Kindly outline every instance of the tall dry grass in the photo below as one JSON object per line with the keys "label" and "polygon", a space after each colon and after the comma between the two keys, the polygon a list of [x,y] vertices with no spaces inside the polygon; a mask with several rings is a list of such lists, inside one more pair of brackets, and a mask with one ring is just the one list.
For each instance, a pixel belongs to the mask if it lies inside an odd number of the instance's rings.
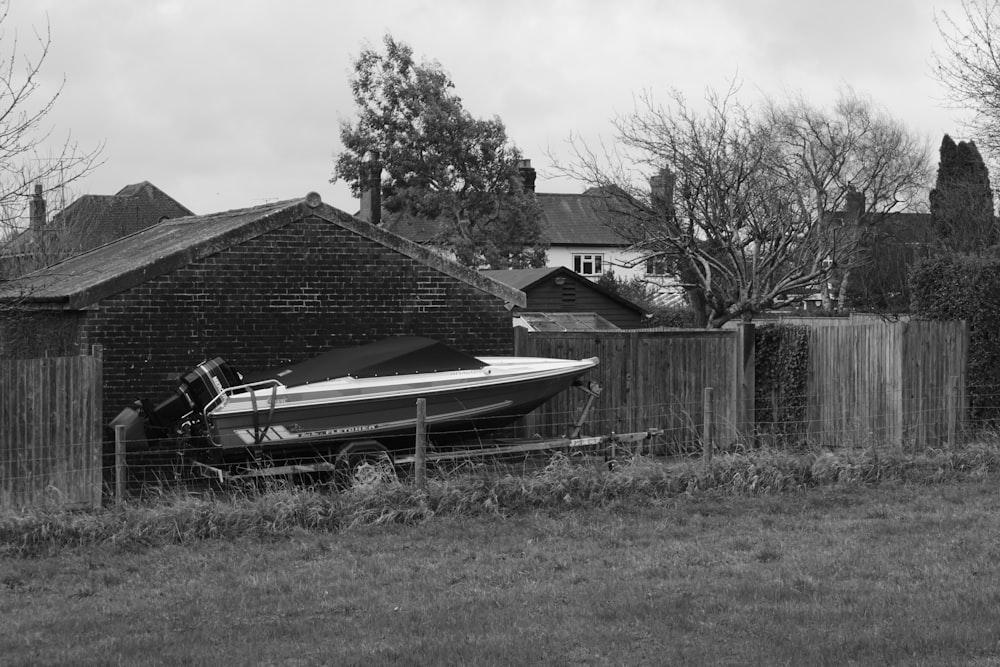
{"label": "tall dry grass", "polygon": [[669,462],[654,457],[637,457],[611,470],[576,464],[563,454],[555,454],[544,468],[521,476],[485,466],[432,476],[422,490],[405,481],[386,484],[373,489],[338,491],[330,487],[303,487],[277,483],[261,487],[214,490],[206,493],[166,492],[157,497],[88,513],[54,509],[37,509],[0,512],[0,557],[38,555],[86,545],[107,544],[130,550],[165,544],[183,544],[205,539],[276,538],[301,530],[335,532],[355,527],[393,523],[414,524],[439,516],[511,515],[534,511],[566,511],[576,508],[638,505],[652,499],[704,493],[747,495],[775,494],[822,485],[867,485],[891,481],[933,483],[961,479],[979,480],[1000,473],[1000,442],[985,442],[949,451],[931,451],[917,458],[862,452],[834,452],[799,454],[766,450],[717,456],[707,465],[699,459]]}

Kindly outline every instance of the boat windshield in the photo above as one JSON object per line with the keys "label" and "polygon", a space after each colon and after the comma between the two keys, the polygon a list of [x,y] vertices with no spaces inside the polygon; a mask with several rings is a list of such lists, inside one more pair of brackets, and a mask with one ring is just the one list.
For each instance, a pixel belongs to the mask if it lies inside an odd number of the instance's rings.
{"label": "boat windshield", "polygon": [[484,367],[485,363],[474,357],[461,352],[435,340],[421,337],[396,337],[361,346],[333,349],[315,358],[293,365],[247,374],[243,381],[247,383],[270,379],[276,379],[286,386],[291,387],[347,376],[358,378],[378,377],[444,371],[478,369]]}

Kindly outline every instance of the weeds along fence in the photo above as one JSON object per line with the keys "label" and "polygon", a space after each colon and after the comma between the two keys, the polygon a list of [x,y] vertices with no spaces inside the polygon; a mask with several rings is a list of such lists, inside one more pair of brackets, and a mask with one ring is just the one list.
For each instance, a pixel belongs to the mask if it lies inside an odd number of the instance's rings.
{"label": "weeds along fence", "polygon": [[0,509],[55,504],[63,507],[88,508],[100,506],[102,489],[102,349],[95,345],[91,353],[73,357],[25,359],[0,359],[0,465]]}
{"label": "weeds along fence", "polygon": [[[672,450],[700,450],[706,435],[723,448],[739,443],[781,442],[806,443],[829,447],[860,446],[888,447],[896,451],[917,451],[953,444],[964,427],[967,410],[966,367],[969,335],[965,322],[850,320],[818,318],[808,322],[808,372],[803,395],[776,398],[758,396],[754,382],[757,374],[753,324],[740,324],[728,330],[645,330],[578,332],[530,332],[519,329],[515,341],[516,353],[523,356],[599,357],[602,363],[591,375],[604,389],[589,429],[601,433],[660,428]],[[553,436],[561,425],[556,417],[574,411],[583,399],[568,393],[543,407],[524,420],[527,432]],[[795,422],[755,422],[755,414],[795,414],[774,409],[761,411],[761,402],[773,399],[804,404]],[[711,398],[706,400],[705,388],[712,388]]]}

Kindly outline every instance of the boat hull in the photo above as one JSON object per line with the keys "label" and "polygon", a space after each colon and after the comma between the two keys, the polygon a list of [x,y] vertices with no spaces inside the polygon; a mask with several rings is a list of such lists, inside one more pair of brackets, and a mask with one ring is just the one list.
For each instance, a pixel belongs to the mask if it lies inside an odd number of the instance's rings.
{"label": "boat hull", "polygon": [[218,444],[225,449],[254,447],[269,450],[296,448],[363,439],[377,440],[389,449],[412,448],[417,424],[417,398],[425,399],[427,434],[435,442],[472,439],[510,424],[572,385],[576,379],[595,364],[587,362],[577,362],[530,377],[514,377],[467,383],[450,383],[404,388],[381,395],[363,394],[352,397],[318,384],[311,392],[300,393],[297,401],[282,402],[282,397],[260,389],[250,402],[255,408],[247,411],[248,398],[242,397],[242,407],[229,405],[208,415]]}

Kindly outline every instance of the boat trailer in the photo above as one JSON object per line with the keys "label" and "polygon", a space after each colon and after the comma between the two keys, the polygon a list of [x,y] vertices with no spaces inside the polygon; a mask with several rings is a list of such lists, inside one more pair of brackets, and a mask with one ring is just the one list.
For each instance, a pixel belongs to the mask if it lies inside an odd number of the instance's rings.
{"label": "boat trailer", "polygon": [[[551,438],[503,438],[481,441],[475,446],[458,447],[426,452],[424,459],[426,463],[469,460],[555,450],[571,453],[588,453],[603,459],[610,469],[616,467],[619,456],[641,453],[644,443],[651,442],[661,431],[655,428],[629,433],[615,433],[599,436],[581,436],[582,429],[601,390],[599,383],[591,382],[577,386],[589,396],[566,436]],[[343,450],[333,460],[319,459],[314,461],[263,467],[245,467],[235,472],[195,460],[191,462],[194,469],[203,477],[223,482],[322,473],[333,473],[342,469],[341,459],[344,455]],[[386,471],[391,471],[394,477],[396,467],[414,464],[417,458],[414,450],[403,450],[399,452],[388,451],[366,452],[369,457],[377,460]]]}

